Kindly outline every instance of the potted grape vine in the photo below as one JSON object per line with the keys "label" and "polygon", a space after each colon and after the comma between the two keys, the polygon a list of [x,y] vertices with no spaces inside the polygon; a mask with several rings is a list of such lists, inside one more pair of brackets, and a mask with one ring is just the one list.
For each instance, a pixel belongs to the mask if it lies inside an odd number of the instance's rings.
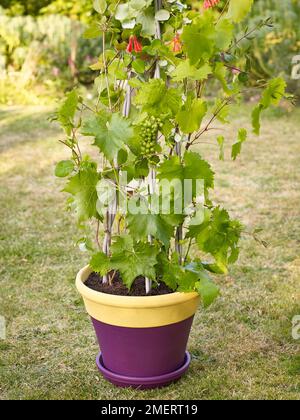
{"label": "potted grape vine", "polygon": [[[280,78],[264,81],[255,80],[247,54],[253,33],[271,22],[264,20],[256,27],[240,32],[244,20],[251,9],[253,0],[208,0],[197,2],[197,9],[192,1],[163,0],[94,0],[95,21],[84,33],[85,38],[99,38],[103,51],[92,69],[98,73],[95,82],[97,96],[94,102],[84,100],[76,90],[69,92],[55,115],[65,132],[64,145],[70,149],[71,159],[58,162],[55,175],[66,178],[65,192],[69,194],[68,207],[74,211],[77,221],[85,233],[79,245],[91,254],[89,264],[78,273],[76,285],[92,320],[101,348],[97,361],[98,368],[108,380],[119,386],[150,388],[166,385],[180,378],[189,367],[190,356],[186,349],[194,315],[200,303],[205,307],[211,304],[220,294],[215,275],[228,273],[228,265],[237,262],[243,226],[239,221],[231,218],[227,210],[214,204],[210,197],[216,176],[211,165],[203,158],[199,146],[209,131],[228,123],[232,112],[251,89],[259,99],[252,112],[253,132],[259,134],[261,113],[269,107],[278,104],[285,93],[285,81]],[[232,160],[237,159],[248,136],[247,129],[240,127],[231,150]],[[220,148],[219,157],[224,160],[226,134],[216,136],[216,145]],[[84,154],[82,144],[93,144],[91,156]],[[91,226],[96,232],[90,236]]]}

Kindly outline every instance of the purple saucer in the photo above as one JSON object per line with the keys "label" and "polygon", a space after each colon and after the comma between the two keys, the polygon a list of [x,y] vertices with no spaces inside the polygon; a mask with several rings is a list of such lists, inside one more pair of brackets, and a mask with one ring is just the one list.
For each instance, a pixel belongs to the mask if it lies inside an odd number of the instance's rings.
{"label": "purple saucer", "polygon": [[131,387],[141,389],[148,389],[166,386],[182,377],[184,373],[188,370],[191,360],[190,354],[186,351],[185,355],[184,364],[178,369],[170,373],[159,376],[151,377],[134,377],[119,375],[109,370],[104,366],[102,357],[101,352],[97,355],[96,361],[98,368],[104,377],[106,379],[115,385],[121,387]]}

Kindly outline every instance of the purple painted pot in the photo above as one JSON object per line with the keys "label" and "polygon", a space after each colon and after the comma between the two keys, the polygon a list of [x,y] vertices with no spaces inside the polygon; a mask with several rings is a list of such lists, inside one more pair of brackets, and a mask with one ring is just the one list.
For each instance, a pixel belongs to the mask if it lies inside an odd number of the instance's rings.
{"label": "purple painted pot", "polygon": [[109,370],[104,366],[103,359],[100,352],[97,357],[96,361],[98,368],[104,377],[109,381],[115,385],[121,387],[131,387],[141,389],[147,389],[158,388],[166,386],[180,379],[188,369],[190,364],[191,360],[190,354],[186,351],[183,365],[178,369],[172,372],[163,375],[150,377],[145,377],[141,378],[116,374]]}
{"label": "purple painted pot", "polygon": [[129,328],[109,325],[92,318],[93,323],[102,353],[97,358],[97,364],[100,371],[108,380],[116,385],[124,387],[129,386],[144,389],[164,386],[178,379],[185,373],[189,366],[190,362],[190,357],[186,350],[187,343],[193,320],[193,316],[183,321],[162,327],[146,328]]}
{"label": "purple painted pot", "polygon": [[92,320],[96,333],[101,351],[97,358],[97,365],[104,377],[116,385],[143,388],[151,388],[164,386],[180,378],[188,369],[190,362],[190,357],[186,350],[189,335],[194,315],[199,305],[200,299],[198,293],[181,293],[177,292],[165,295],[140,297],[111,295],[98,292],[90,289],[84,284],[91,271],[90,267],[85,267],[77,274],[76,286],[84,301],[86,309]]}

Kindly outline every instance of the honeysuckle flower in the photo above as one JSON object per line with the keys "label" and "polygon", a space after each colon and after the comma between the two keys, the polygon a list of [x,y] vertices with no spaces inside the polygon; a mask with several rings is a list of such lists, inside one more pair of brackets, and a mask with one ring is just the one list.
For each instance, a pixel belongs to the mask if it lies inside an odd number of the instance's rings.
{"label": "honeysuckle flower", "polygon": [[221,0],[205,0],[204,5],[204,9],[208,9],[213,7],[217,5],[220,1]]}
{"label": "honeysuckle flower", "polygon": [[178,34],[176,34],[172,41],[170,43],[170,47],[173,52],[177,53],[182,51],[182,44],[180,39],[180,35]]}
{"label": "honeysuckle flower", "polygon": [[138,53],[142,51],[142,44],[140,43],[135,35],[131,35],[133,36],[130,36],[129,42],[126,50],[128,53],[132,53],[134,50],[137,54]]}

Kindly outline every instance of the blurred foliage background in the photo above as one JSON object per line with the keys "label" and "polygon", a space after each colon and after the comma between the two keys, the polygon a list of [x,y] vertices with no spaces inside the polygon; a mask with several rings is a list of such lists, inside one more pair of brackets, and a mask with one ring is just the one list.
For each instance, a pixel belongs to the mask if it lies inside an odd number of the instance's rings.
{"label": "blurred foliage background", "polygon": [[92,1],[79,2],[59,0],[54,1],[44,0],[24,0],[19,1],[0,0],[0,104],[23,104],[48,103],[61,93],[78,84],[86,88],[93,83],[94,73],[88,68],[101,52],[101,42],[97,40],[87,40],[81,37],[92,15]]}
{"label": "blurred foliage background", "polygon": [[[97,60],[97,56],[101,53],[101,39],[85,39],[81,36],[92,17],[92,0],[79,1],[57,0],[0,0],[0,104],[23,104],[48,103],[65,91],[71,89],[74,85],[78,85],[83,89],[91,89],[95,75],[88,67]],[[300,1],[294,0],[255,0],[254,8],[248,23],[248,31],[256,27],[263,20],[271,18],[273,26],[261,29],[253,34],[254,48],[249,49],[249,55],[252,65],[252,71],[261,79],[274,76],[283,75],[288,83],[291,92],[300,93],[300,82],[291,78],[293,56],[300,54]],[[194,8],[202,7],[202,1],[189,1]],[[222,8],[227,1],[223,0],[218,6]],[[244,42],[250,42],[246,38]]]}
{"label": "blurred foliage background", "polygon": [[286,78],[290,91],[300,95],[300,82],[296,80],[292,80],[292,63],[293,57],[300,54],[300,4],[299,0],[256,0],[253,11],[248,23],[249,30],[257,25],[261,19],[271,18],[273,28],[264,28],[256,32],[252,40],[254,48],[251,48],[250,53],[252,60],[252,70],[256,75],[262,79],[280,75]]}

